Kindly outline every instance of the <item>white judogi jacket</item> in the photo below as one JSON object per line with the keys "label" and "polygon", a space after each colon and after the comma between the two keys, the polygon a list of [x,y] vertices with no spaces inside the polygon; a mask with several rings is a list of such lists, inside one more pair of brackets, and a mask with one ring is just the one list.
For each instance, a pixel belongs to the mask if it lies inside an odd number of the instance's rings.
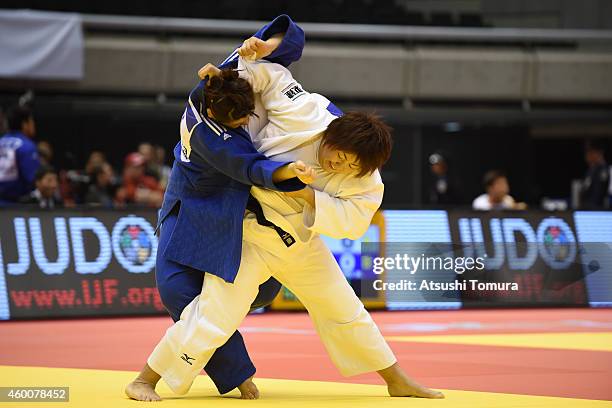
{"label": "white judogi jacket", "polygon": [[291,198],[281,193],[256,187],[252,188],[251,193],[261,204],[266,218],[293,235],[300,242],[307,243],[318,233],[339,239],[343,238],[356,239],[362,236],[369,227],[372,217],[382,202],[384,187],[378,171],[360,178],[354,175],[327,173],[321,168],[318,161],[318,151],[322,135],[331,121],[337,118],[335,106],[322,95],[306,92],[285,67],[265,61],[250,61],[240,58],[238,64],[239,74],[251,83],[256,94],[256,112],[259,118],[253,118],[249,123],[249,133],[257,150],[273,160],[290,161],[301,160],[313,166],[317,172],[317,178],[311,186],[315,191],[315,209],[302,199]]}

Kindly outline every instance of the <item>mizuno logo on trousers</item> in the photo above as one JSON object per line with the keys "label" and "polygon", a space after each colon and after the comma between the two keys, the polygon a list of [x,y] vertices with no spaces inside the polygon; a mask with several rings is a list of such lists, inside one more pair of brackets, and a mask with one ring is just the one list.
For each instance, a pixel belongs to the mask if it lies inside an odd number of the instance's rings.
{"label": "mizuno logo on trousers", "polygon": [[191,361],[189,360],[195,360],[195,358],[191,357],[190,357],[185,353],[184,352],[182,357],[181,355],[181,359],[188,363],[189,365],[193,365]]}

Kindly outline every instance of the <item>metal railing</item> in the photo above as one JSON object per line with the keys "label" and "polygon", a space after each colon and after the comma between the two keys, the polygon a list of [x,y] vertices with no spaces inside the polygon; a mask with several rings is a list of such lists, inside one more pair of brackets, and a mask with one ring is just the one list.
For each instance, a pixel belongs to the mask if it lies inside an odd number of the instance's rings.
{"label": "metal railing", "polygon": [[[330,38],[359,40],[420,41],[474,42],[483,43],[536,43],[540,42],[603,43],[612,43],[612,30],[552,29],[495,28],[431,27],[384,25],[311,23],[300,23],[309,38]],[[207,34],[241,36],[251,34],[267,22],[256,21],[158,17],[102,15],[82,14],[85,29],[113,31]]]}

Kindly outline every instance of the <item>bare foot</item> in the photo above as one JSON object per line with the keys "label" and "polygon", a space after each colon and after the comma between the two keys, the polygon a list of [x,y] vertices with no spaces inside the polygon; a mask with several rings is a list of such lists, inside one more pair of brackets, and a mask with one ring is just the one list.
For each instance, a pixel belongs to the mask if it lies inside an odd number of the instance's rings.
{"label": "bare foot", "polygon": [[436,399],[441,399],[445,398],[441,392],[433,390],[423,386],[412,380],[408,378],[404,378],[402,382],[388,384],[388,391],[390,396],[395,397],[412,397]]}
{"label": "bare foot", "polygon": [[436,399],[441,399],[445,396],[440,392],[432,390],[419,384],[406,374],[397,362],[390,366],[377,372],[384,380],[387,384],[389,395],[393,397],[414,397]]}
{"label": "bare foot", "polygon": [[240,385],[238,387],[241,393],[241,399],[259,399],[259,392],[257,387],[253,381],[253,377],[251,377],[246,380]]}
{"label": "bare foot", "polygon": [[146,401],[150,402],[155,401],[161,401],[160,396],[156,393],[153,385],[138,378],[126,386],[125,391],[126,395],[132,399],[140,401]]}

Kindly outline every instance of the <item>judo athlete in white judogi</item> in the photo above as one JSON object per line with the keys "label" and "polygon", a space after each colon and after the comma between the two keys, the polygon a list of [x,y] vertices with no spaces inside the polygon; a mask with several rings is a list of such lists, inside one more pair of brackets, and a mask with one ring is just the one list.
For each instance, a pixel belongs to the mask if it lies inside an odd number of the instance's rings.
{"label": "judo athlete in white judogi", "polygon": [[[241,264],[233,284],[211,274],[205,275],[202,291],[183,311],[180,318],[167,332],[148,359],[148,365],[159,374],[173,391],[180,394],[186,393],[194,380],[216,349],[225,343],[246,315],[260,285],[273,276],[295,294],[306,307],[333,362],[346,377],[376,370],[387,383],[390,395],[441,398],[442,394],[419,385],[406,376],[399,367],[396,359],[371,317],[348,283],[333,256],[318,234],[324,234],[336,238],[358,238],[366,231],[382,200],[384,187],[377,168],[388,158],[390,147],[389,128],[372,115],[354,113],[344,115],[323,96],[306,92],[288,70],[277,64],[240,58],[238,65],[242,75],[251,82],[261,104],[257,112],[259,119],[249,122],[249,131],[256,149],[275,160],[301,160],[315,169],[317,177],[310,187],[297,193],[283,194],[253,187],[251,194],[260,204],[267,222],[256,219],[263,214],[247,213],[244,220]],[[347,139],[346,130],[354,130],[348,135],[355,145],[355,149],[338,149],[339,139]],[[243,56],[259,47],[247,41],[240,52]],[[377,166],[370,168],[367,153],[378,158]],[[279,238],[278,228],[289,234],[289,238]]]}

